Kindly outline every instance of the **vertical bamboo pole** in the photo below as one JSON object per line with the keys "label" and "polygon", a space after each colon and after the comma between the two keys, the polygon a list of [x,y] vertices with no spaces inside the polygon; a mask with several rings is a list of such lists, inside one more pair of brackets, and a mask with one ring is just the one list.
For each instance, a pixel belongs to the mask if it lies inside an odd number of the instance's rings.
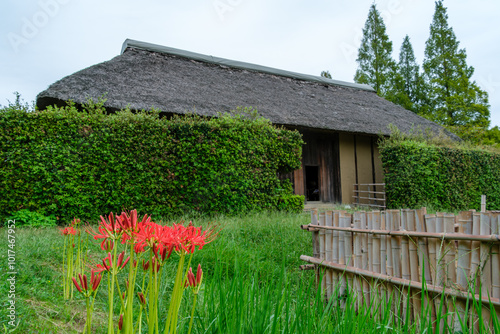
{"label": "vertical bamboo pole", "polygon": [[[465,294],[467,295],[469,286],[467,278],[469,277],[470,269],[471,241],[463,240],[458,241],[457,258],[457,270],[456,274],[457,282],[457,288]],[[472,211],[466,211],[464,212],[460,212],[456,219],[456,223],[458,226],[458,233],[468,234],[472,234]],[[455,333],[461,330],[461,325],[460,320],[465,324],[467,321],[467,314],[465,313],[467,305],[465,301],[461,300],[456,300],[457,314],[457,318],[454,324]]]}
{"label": "vertical bamboo pole", "polygon": [[[446,265],[445,256],[446,252],[445,247],[446,243],[445,240],[438,240],[436,247],[436,285],[444,288],[446,285],[446,273],[445,269]],[[435,233],[444,233],[444,213],[440,212],[436,212],[436,218]],[[441,307],[441,320],[439,324],[439,333],[443,333],[445,328],[446,314],[447,310],[445,302]],[[436,299],[436,309],[439,309],[439,304],[441,303],[441,299]]]}
{"label": "vertical bamboo pole", "polygon": [[481,211],[482,213],[486,212],[486,195],[481,195]]}
{"label": "vertical bamboo pole", "polygon": [[[427,240],[428,244],[429,260],[429,264],[431,276],[431,281],[432,285],[438,285],[437,278],[437,254],[438,240],[430,238]],[[436,233],[436,225],[437,219],[436,215],[425,215],[425,220],[424,220],[426,231],[430,233]],[[437,313],[439,309],[439,300],[433,299],[432,308],[433,306],[433,327],[438,325],[436,323],[437,317]]]}
{"label": "vertical bamboo pole", "polygon": [[[393,259],[393,251],[391,246],[392,244],[392,236],[386,236],[386,260],[387,264],[386,269],[386,274],[390,276],[394,276]],[[385,211],[385,217],[384,224],[385,222],[384,230],[390,231],[392,227],[392,214],[390,210]],[[392,304],[394,304],[396,297],[395,290],[391,284],[387,284],[387,301],[393,300]],[[395,309],[394,307],[391,308]]]}
{"label": "vertical bamboo pole", "polygon": [[[445,275],[445,287],[454,287],[456,284],[456,260],[455,256],[456,254],[455,241],[450,240],[446,240],[444,243],[445,247],[444,248],[445,252],[444,256],[445,260],[444,267]],[[455,233],[454,225],[455,223],[455,216],[450,213],[446,213],[443,218],[444,232],[451,234]],[[456,319],[456,311],[454,307],[454,303],[451,298],[447,298],[448,324],[453,324]]]}
{"label": "vertical bamboo pole", "polygon": [[[333,239],[332,252],[333,262],[339,264],[339,232],[337,231],[333,231],[332,236],[333,234]],[[333,226],[338,227],[339,227],[340,220],[340,216],[346,213],[342,211],[336,211],[334,212],[333,221]],[[334,284],[332,293],[333,292],[338,292],[339,284],[339,280],[338,278],[339,276],[337,271],[333,271],[333,276]]]}
{"label": "vertical bamboo pole", "polygon": [[[401,237],[395,236],[391,236],[391,246],[393,270],[393,276],[400,278],[402,277],[401,262]],[[390,213],[391,220],[391,224],[390,229],[393,231],[398,231],[400,228],[400,224],[401,214],[399,210],[391,210]],[[393,305],[394,307],[395,315],[397,310],[401,310],[401,294],[397,287],[393,289],[394,301]]]}
{"label": "vertical bamboo pole", "polygon": [[[331,230],[326,230],[325,235],[325,257],[326,261],[333,262],[333,234]],[[333,277],[332,272],[333,274],[333,269],[327,269],[325,277],[326,279],[326,295],[328,300],[332,295]],[[328,210],[325,214],[325,226],[332,227],[333,225],[333,212]]]}
{"label": "vertical bamboo pole", "polygon": [[[428,285],[432,285],[431,264],[429,254],[429,238],[418,238],[419,269],[419,273],[422,277],[422,282]],[[425,221],[426,212],[426,208],[424,207],[416,211],[415,220],[415,225],[416,231],[423,232],[427,232]],[[430,298],[424,290],[422,293],[422,298],[423,302],[422,305],[425,311],[430,312],[431,318],[432,323],[435,323],[436,317],[434,306]]]}
{"label": "vertical bamboo pole", "polygon": [[[479,275],[480,267],[480,241],[472,241],[471,250],[471,265],[469,281],[475,287],[475,291],[472,291],[473,293],[480,294],[480,273]],[[480,235],[480,214],[472,211],[472,235]],[[474,331],[476,334],[479,330],[479,317],[474,310],[472,310],[470,320]]]}
{"label": "vertical bamboo pole", "polygon": [[[495,243],[492,247],[491,251],[492,285],[492,296],[495,298],[500,298],[500,247],[499,243]],[[500,234],[500,213],[491,213],[491,223],[492,233],[497,235]],[[500,324],[500,312],[499,308],[496,308],[497,319],[498,319]]]}
{"label": "vertical bamboo pole", "polygon": [[[492,273],[492,296],[495,298],[500,298],[500,247],[499,242],[493,245],[491,253]],[[500,225],[499,227],[500,221],[500,214],[496,213],[491,213],[491,220],[492,234],[496,234],[496,235],[500,234]]]}
{"label": "vertical bamboo pole", "polygon": [[[345,252],[346,246],[346,236],[347,232],[339,231],[339,264],[344,265],[346,264],[346,257]],[[347,274],[348,273],[344,272],[340,274],[339,294],[339,298],[341,301],[341,307],[345,307],[345,298],[347,295]],[[345,213],[340,216],[339,223],[340,227],[349,227],[351,220],[351,215]]]}
{"label": "vertical bamboo pole", "polygon": [[[383,235],[380,237],[381,259],[381,273],[385,275],[392,275],[392,269],[390,274],[388,273],[389,261],[392,257],[391,253],[387,253],[387,245],[390,243],[387,236]],[[390,296],[389,294],[388,285],[384,283],[381,283],[381,288],[379,298],[380,296],[380,302],[386,304],[386,302]],[[380,230],[387,230],[386,225],[386,215],[387,215],[386,211],[382,211],[380,215]],[[380,316],[383,316],[384,311],[381,306],[380,311]]]}
{"label": "vertical bamboo pole", "polygon": [[[419,242],[418,238],[409,238],[409,248],[410,276],[412,281],[419,282],[421,281],[419,272],[418,243]],[[415,291],[412,293],[413,315],[416,322],[420,317],[421,303],[420,292]],[[417,215],[417,210],[412,210],[407,217],[406,227],[408,231],[417,231],[415,223]]]}
{"label": "vertical bamboo pole", "polygon": [[[481,276],[480,280],[481,286],[481,296],[486,297],[491,296],[492,292],[491,288],[492,286],[492,274],[491,269],[490,250],[490,246],[485,242],[481,242],[480,249],[480,262],[481,270],[480,272]],[[480,235],[491,235],[491,228],[490,215],[481,212],[480,217]],[[482,307],[483,322],[488,325],[486,327],[491,326],[491,316],[489,307]]]}
{"label": "vertical bamboo pole", "polygon": [[[369,253],[372,255],[372,259],[370,262],[372,265],[370,270],[376,273],[381,273],[381,239],[380,235],[373,235],[372,240],[372,248]],[[383,293],[382,286],[375,286],[382,283],[380,283],[374,280],[371,280],[370,299],[373,306],[376,302],[377,297],[382,302],[381,295]],[[380,211],[373,211],[371,214],[370,222],[368,225],[368,229],[379,230],[381,229],[381,216]],[[380,291],[378,296],[377,291]]]}
{"label": "vertical bamboo pole", "polygon": [[[319,237],[319,232],[317,231],[312,232],[313,255],[314,258],[319,258],[320,254]],[[311,225],[318,225],[318,210],[315,208],[311,210]],[[320,270],[318,266],[315,266],[316,278],[316,283],[319,284],[320,273],[319,269]]]}
{"label": "vertical bamboo pole", "polygon": [[[368,240],[369,234],[364,233],[358,236],[361,238],[362,253],[361,262],[361,268],[368,271],[369,267]],[[367,279],[360,277],[361,279],[360,281],[362,285],[363,291],[363,298],[367,307],[369,306],[369,284]],[[366,211],[361,217],[361,228],[366,230],[367,226],[367,221],[368,219]]]}
{"label": "vertical bamboo pole", "polygon": [[[407,280],[411,279],[410,271],[409,254],[409,241],[407,237],[401,237],[401,270],[402,278]],[[403,287],[402,292],[402,300],[403,304],[402,311],[403,309],[402,319],[407,319],[407,312],[412,312],[408,308],[408,300],[409,290]],[[410,214],[410,210],[404,208],[401,212],[400,227],[398,227],[398,230],[408,230],[407,225],[408,215]]]}
{"label": "vertical bamboo pole", "polygon": [[[428,284],[432,284],[431,271],[431,263],[429,257],[429,238],[418,238],[418,247],[419,269],[420,270],[419,274],[422,278],[422,283]],[[426,316],[430,313],[432,323],[435,323],[436,319],[436,311],[434,308],[434,304],[430,298],[425,291],[422,291],[422,306],[426,312],[424,315]],[[427,209],[424,207],[415,212],[415,227],[416,231],[421,232],[426,232],[427,230],[425,222],[425,217],[427,213]]]}
{"label": "vertical bamboo pole", "polygon": [[[344,252],[345,256],[345,262],[347,266],[353,266],[353,237],[352,232],[346,232],[346,234],[344,238],[344,244],[345,248]],[[348,293],[350,293],[354,291],[353,286],[353,274],[347,273]],[[351,225],[353,217],[349,215],[349,219],[344,222],[345,226],[343,227],[352,227]]]}
{"label": "vertical bamboo pole", "polygon": [[[326,259],[325,254],[325,231],[324,229],[320,229],[319,234],[319,246],[320,252],[319,257],[322,261]],[[327,292],[326,272],[327,272],[326,268],[320,266],[318,269],[319,269],[322,275],[321,286],[322,293],[326,296]],[[325,212],[321,212],[320,214],[319,212],[319,226],[325,226]]]}
{"label": "vertical bamboo pole", "polygon": [[[353,246],[354,250],[353,259],[353,266],[357,268],[362,268],[362,234],[358,233],[353,233]],[[355,275],[353,285],[353,290],[356,294],[356,306],[357,308],[361,307],[361,302],[363,298],[362,285],[362,278]],[[365,212],[355,212],[353,215],[353,224],[355,229],[361,229],[362,223],[362,218],[365,214]]]}

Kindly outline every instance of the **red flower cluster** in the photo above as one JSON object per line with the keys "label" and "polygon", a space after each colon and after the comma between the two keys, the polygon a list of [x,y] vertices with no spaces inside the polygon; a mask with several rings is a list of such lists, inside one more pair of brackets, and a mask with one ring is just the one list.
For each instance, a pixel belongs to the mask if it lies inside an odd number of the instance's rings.
{"label": "red flower cluster", "polygon": [[72,226],[70,226],[63,229],[60,229],[60,233],[65,236],[68,235],[74,235],[78,233],[78,231]]}
{"label": "red flower cluster", "polygon": [[108,251],[114,241],[121,239],[121,243],[132,242],[136,253],[144,252],[147,249],[153,249],[155,256],[163,261],[170,256],[173,250],[178,251],[183,250],[187,253],[193,253],[197,247],[201,250],[204,245],[214,240],[216,236],[215,229],[210,229],[203,232],[201,227],[194,227],[191,222],[186,226],[179,224],[173,224],[173,226],[164,226],[151,221],[151,218],[146,215],[139,222],[137,218],[137,211],[133,210],[129,213],[123,212],[120,216],[114,217],[113,213],[109,214],[108,219],[101,216],[101,222],[98,229],[99,233],[93,232],[95,240],[102,239],[101,248]]}
{"label": "red flower cluster", "polygon": [[86,275],[85,274],[83,275],[79,274],[78,276],[81,286],[78,283],[75,277],[72,278],[74,284],[79,292],[85,294],[85,293],[94,292],[98,288],[101,281],[102,276],[101,274],[95,275],[96,271],[92,269],[90,281],[90,285],[88,284],[88,280]]}

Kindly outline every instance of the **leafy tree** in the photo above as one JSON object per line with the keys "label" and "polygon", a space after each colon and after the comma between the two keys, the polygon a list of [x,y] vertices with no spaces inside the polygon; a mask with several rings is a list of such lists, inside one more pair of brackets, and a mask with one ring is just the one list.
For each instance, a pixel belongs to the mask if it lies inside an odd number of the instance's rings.
{"label": "leafy tree", "polygon": [[430,110],[430,118],[439,123],[451,126],[471,126],[488,127],[490,114],[487,93],[479,88],[475,81],[470,81],[475,69],[466,63],[466,49],[459,49],[459,44],[452,28],[447,24],[448,16],[442,0],[437,0],[435,4],[435,11],[432,23],[430,27],[430,36],[426,42],[425,55],[423,66],[426,80],[429,86]]}
{"label": "leafy tree", "polygon": [[375,4],[372,4],[363,31],[363,36],[360,48],[359,48],[357,61],[359,65],[354,78],[354,82],[358,83],[371,85],[379,95],[384,96],[390,85],[390,74],[394,69],[395,63],[391,56],[392,50],[392,43],[386,33],[386,28],[380,13],[377,9]]}
{"label": "leafy tree", "polygon": [[332,79],[332,77],[329,71],[322,71],[321,73],[321,77],[326,77],[324,78]]}
{"label": "leafy tree", "polygon": [[413,48],[408,35],[406,35],[403,41],[400,51],[398,64],[394,68],[390,76],[391,86],[386,94],[386,98],[393,102],[402,106],[406,109],[421,114],[426,114],[425,110],[427,105],[426,96],[426,90],[425,83],[422,76],[420,74],[420,68],[416,60]]}

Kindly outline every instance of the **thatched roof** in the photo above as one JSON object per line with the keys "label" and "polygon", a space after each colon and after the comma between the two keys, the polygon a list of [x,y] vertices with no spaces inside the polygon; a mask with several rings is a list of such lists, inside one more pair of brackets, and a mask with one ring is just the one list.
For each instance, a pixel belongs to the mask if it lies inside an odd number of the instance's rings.
{"label": "thatched roof", "polygon": [[89,97],[96,100],[104,95],[107,100],[105,106],[113,110],[129,107],[133,110],[156,108],[168,113],[179,114],[194,112],[201,115],[214,116],[218,113],[233,110],[238,106],[250,106],[256,108],[260,114],[276,124],[304,128],[315,128],[354,133],[374,134],[389,133],[388,125],[392,123],[405,133],[413,127],[440,132],[441,127],[380,97],[368,86],[343,82],[213,57],[135,41],[127,40],[120,55],[110,60],[87,68],[59,80],[37,96],[37,106],[41,109],[53,104],[64,105],[68,99],[78,104],[85,103]]}

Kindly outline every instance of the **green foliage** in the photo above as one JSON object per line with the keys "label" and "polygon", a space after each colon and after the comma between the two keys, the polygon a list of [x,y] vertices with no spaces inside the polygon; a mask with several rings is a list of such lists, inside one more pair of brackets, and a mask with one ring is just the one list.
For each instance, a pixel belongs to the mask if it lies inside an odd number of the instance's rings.
{"label": "green foliage", "polygon": [[33,212],[26,209],[23,209],[13,213],[7,220],[15,220],[16,226],[43,227],[56,226],[56,217],[52,216],[45,216],[37,212]]}
{"label": "green foliage", "polygon": [[359,65],[354,78],[355,83],[371,85],[379,95],[384,96],[390,85],[389,75],[394,69],[395,63],[391,56],[392,50],[392,44],[386,32],[386,28],[381,15],[374,2],[371,6],[363,31],[363,38],[358,53],[357,61]]}
{"label": "green foliage", "polygon": [[399,57],[399,62],[392,73],[390,78],[391,82],[391,86],[387,92],[385,98],[403,107],[416,113],[422,113],[422,108],[425,108],[427,104],[424,92],[425,90],[425,83],[419,72],[419,67],[408,35],[406,35],[401,47]]}
{"label": "green foliage", "polygon": [[[2,192],[0,199],[0,218],[22,209],[39,212],[44,215],[55,215],[67,221],[77,216],[84,220],[92,219],[100,215],[132,208],[155,215],[165,215],[196,211],[208,214],[246,212],[251,210],[276,209],[280,198],[294,205],[292,192],[277,178],[277,173],[286,173],[300,167],[302,138],[298,132],[275,127],[251,109],[244,109],[212,119],[192,115],[160,120],[158,111],[146,111],[135,113],[125,110],[109,115],[105,114],[102,101],[89,101],[80,112],[71,104],[64,108],[50,107],[45,111],[29,112],[15,108],[5,108],[0,114],[0,188]],[[295,206],[285,210],[295,210]]]}
{"label": "green foliage", "polygon": [[490,129],[487,129],[483,127],[473,126],[448,126],[447,129],[452,132],[458,135],[462,139],[471,143],[478,146],[486,147],[490,149],[500,153],[500,130],[498,126],[496,126]]}
{"label": "green foliage", "polygon": [[328,70],[326,71],[322,71],[321,73],[321,77],[326,77],[324,78],[332,79],[332,76]]}
{"label": "green foliage", "polygon": [[450,145],[436,144],[443,140],[427,139],[422,136],[397,135],[381,141],[380,150],[385,176],[387,203],[389,208],[417,208],[423,206],[431,206],[439,210],[457,210],[480,209],[480,195],[487,195],[487,209],[495,210],[500,208],[500,154],[476,148],[471,148],[461,144]]}
{"label": "green foliage", "polygon": [[426,79],[429,86],[429,97],[431,102],[429,118],[444,125],[455,126],[477,126],[487,128],[489,124],[490,113],[487,93],[479,88],[475,81],[470,81],[475,69],[466,63],[466,49],[459,49],[459,43],[452,28],[447,24],[448,16],[441,0],[436,3],[434,16],[430,29],[430,36],[426,43],[425,56],[423,66]]}

